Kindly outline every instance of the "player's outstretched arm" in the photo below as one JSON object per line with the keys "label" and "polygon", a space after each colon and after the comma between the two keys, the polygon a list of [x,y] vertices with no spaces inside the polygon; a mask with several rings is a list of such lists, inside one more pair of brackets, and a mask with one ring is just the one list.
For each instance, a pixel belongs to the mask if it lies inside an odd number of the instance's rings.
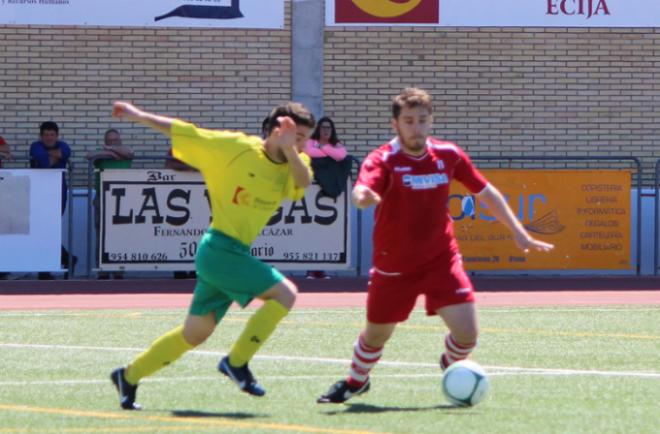
{"label": "player's outstretched arm", "polygon": [[360,209],[364,209],[369,207],[380,203],[381,199],[380,195],[379,195],[368,187],[364,185],[358,185],[353,188],[352,195],[352,201],[355,206]]}
{"label": "player's outstretched arm", "polygon": [[519,248],[525,252],[531,250],[535,250],[545,252],[554,248],[553,244],[547,243],[536,239],[532,237],[518,220],[499,191],[489,183],[486,187],[477,197],[487,206],[490,213],[511,230],[514,236],[514,239]]}
{"label": "player's outstretched arm", "polygon": [[174,119],[167,117],[147,112],[139,109],[135,106],[127,102],[118,101],[113,104],[112,116],[124,120],[128,120],[133,122],[142,124],[158,131],[169,137],[171,136],[171,127]]}

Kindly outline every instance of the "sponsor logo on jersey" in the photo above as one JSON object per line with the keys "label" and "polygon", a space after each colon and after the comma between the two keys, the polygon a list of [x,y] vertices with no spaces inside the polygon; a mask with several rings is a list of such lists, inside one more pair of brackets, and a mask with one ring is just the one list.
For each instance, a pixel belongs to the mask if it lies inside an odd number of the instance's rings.
{"label": "sponsor logo on jersey", "polygon": [[407,174],[402,177],[403,182],[404,186],[411,188],[414,190],[427,189],[432,189],[436,188],[440,185],[445,185],[449,183],[449,180],[447,175],[443,173],[432,173],[434,174],[420,175],[411,175]]}
{"label": "sponsor logo on jersey", "polygon": [[232,203],[241,206],[249,206],[252,201],[252,196],[242,187],[238,186],[235,191],[234,195],[232,199]]}
{"label": "sponsor logo on jersey", "polygon": [[412,171],[412,168],[408,166],[396,166],[395,168],[394,166],[394,171],[397,172],[408,172]]}

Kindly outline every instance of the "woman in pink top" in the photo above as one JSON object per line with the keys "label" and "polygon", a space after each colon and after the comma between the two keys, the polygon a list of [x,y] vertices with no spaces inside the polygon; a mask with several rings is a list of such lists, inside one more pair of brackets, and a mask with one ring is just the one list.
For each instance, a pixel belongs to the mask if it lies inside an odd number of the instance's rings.
{"label": "woman in pink top", "polygon": [[340,161],[347,157],[347,152],[345,148],[338,139],[334,123],[329,117],[322,117],[318,122],[316,128],[305,146],[305,153],[312,158],[317,158],[330,157],[337,161]]}
{"label": "woman in pink top", "polygon": [[[311,159],[329,157],[337,161],[341,161],[345,159],[347,155],[347,151],[338,139],[334,123],[328,116],[323,116],[317,123],[316,128],[305,146],[304,151]],[[307,272],[307,279],[325,279],[329,278],[323,270],[311,270]]]}

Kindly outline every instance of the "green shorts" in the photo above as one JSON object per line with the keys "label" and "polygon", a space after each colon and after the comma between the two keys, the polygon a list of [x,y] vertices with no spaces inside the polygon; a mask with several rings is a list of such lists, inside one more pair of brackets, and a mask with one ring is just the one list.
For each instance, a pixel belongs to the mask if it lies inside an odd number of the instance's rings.
{"label": "green shorts", "polygon": [[237,240],[213,229],[209,229],[202,239],[196,255],[196,265],[197,281],[189,311],[190,314],[204,316],[211,312],[215,313],[216,323],[224,316],[232,302],[236,302],[244,308],[252,300],[286,278],[278,270],[254,257],[250,253],[250,248]]}

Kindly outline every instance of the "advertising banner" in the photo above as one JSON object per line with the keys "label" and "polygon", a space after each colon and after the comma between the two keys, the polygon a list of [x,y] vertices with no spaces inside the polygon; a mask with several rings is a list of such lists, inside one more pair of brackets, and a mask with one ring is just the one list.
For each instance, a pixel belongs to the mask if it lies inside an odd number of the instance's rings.
{"label": "advertising banner", "polygon": [[[105,270],[194,270],[194,259],[200,240],[210,225],[211,217],[208,193],[199,173],[164,170],[106,170],[101,173],[101,206],[100,269]],[[284,201],[250,248],[253,255],[283,270],[323,269],[328,270],[347,269],[351,266],[350,235],[350,211],[346,193],[335,199],[321,195],[317,184],[306,188],[305,197],[299,201]]]}
{"label": "advertising banner", "polygon": [[410,0],[403,2],[399,2],[387,0],[378,1],[366,0],[331,0],[326,2],[327,13],[326,18],[331,24],[386,24],[403,25],[418,24],[437,25],[439,21],[439,0]]}
{"label": "advertising banner", "polygon": [[451,183],[450,210],[465,266],[467,270],[580,269],[631,269],[631,217],[630,170],[513,170],[495,169],[482,171],[489,181],[500,190],[517,217],[534,237],[555,244],[555,249],[549,253],[531,252],[526,254],[517,248],[508,229],[492,217],[485,205],[481,203],[459,183]]}
{"label": "advertising banner", "polygon": [[0,24],[106,26],[159,27],[199,27],[280,29],[284,27],[284,0],[136,0],[0,0]]}
{"label": "advertising banner", "polygon": [[59,169],[0,169],[0,272],[34,272],[61,271],[60,261],[62,238],[61,201],[62,189],[61,184],[63,171]]}
{"label": "advertising banner", "polygon": [[453,27],[658,27],[660,23],[660,3],[656,0],[458,0],[328,0],[326,4],[326,25],[331,26],[370,25],[393,26],[404,26],[417,25]]}

